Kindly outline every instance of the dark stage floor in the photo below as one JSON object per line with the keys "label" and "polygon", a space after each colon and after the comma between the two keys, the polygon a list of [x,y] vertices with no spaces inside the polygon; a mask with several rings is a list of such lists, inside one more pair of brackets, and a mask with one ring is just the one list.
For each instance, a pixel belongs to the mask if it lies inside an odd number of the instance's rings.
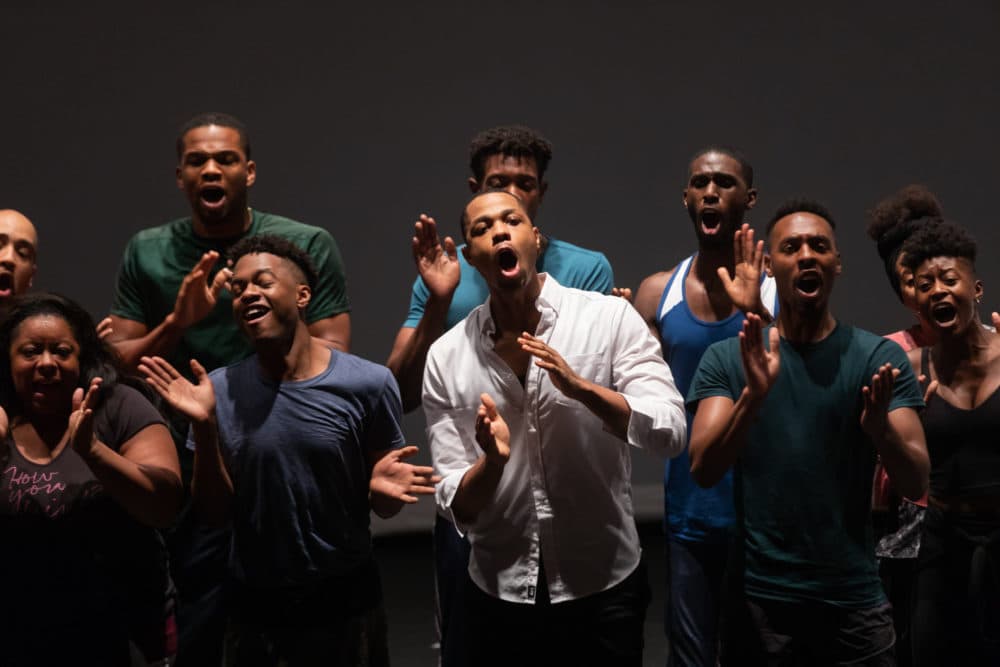
{"label": "dark stage floor", "polygon": [[[432,645],[434,638],[433,609],[433,570],[431,549],[432,541],[429,533],[377,537],[375,544],[376,554],[381,570],[385,594],[389,628],[389,643],[393,667],[434,667],[437,663],[437,651]],[[665,573],[662,529],[660,523],[639,523],[639,528],[652,594],[652,601],[647,613],[645,640],[644,666],[659,666],[665,665],[666,645],[663,629]]]}

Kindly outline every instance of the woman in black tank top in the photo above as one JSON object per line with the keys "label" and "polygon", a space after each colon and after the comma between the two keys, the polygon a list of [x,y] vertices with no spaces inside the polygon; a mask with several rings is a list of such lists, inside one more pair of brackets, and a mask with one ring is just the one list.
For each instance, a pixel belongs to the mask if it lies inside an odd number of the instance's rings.
{"label": "woman in black tank top", "polygon": [[938,335],[935,345],[910,352],[911,364],[935,386],[922,416],[931,463],[929,508],[924,522],[919,557],[913,625],[913,656],[915,665],[1000,665],[1000,448],[1000,336],[982,327],[977,307],[983,291],[975,271],[976,244],[963,229],[948,223],[919,231],[904,243],[905,264],[914,272],[919,310]]}

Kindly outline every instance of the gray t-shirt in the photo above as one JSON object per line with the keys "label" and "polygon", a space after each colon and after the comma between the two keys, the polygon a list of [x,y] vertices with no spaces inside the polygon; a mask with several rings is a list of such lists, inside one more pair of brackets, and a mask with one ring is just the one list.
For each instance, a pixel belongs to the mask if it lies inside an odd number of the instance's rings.
{"label": "gray t-shirt", "polygon": [[275,383],[262,375],[256,355],[210,374],[217,400],[216,410],[222,451],[234,488],[233,512],[234,534],[230,564],[231,574],[240,584],[259,589],[302,587],[335,576],[346,575],[370,558],[369,505],[369,454],[403,446],[400,398],[395,380],[386,368],[349,354],[332,351],[327,369],[312,379]]}

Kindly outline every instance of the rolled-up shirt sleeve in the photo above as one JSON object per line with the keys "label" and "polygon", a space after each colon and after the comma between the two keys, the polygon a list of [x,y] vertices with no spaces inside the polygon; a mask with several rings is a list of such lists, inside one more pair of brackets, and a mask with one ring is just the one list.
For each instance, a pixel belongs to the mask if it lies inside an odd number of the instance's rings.
{"label": "rolled-up shirt sleeve", "polygon": [[660,344],[652,335],[639,313],[626,303],[614,328],[612,356],[612,381],[614,389],[624,397],[631,410],[627,432],[627,444],[645,449],[667,458],[675,457],[682,452],[686,444],[687,426],[683,398],[676,387],[669,367],[663,359]]}
{"label": "rolled-up shirt sleeve", "polygon": [[442,478],[435,490],[435,499],[439,511],[456,525],[463,534],[467,527],[457,520],[452,510],[452,504],[463,476],[479,458],[481,452],[475,442],[474,426],[478,406],[465,408],[455,406],[443,380],[442,364],[432,350],[427,357],[423,382],[423,404],[427,425],[426,430],[434,468]]}

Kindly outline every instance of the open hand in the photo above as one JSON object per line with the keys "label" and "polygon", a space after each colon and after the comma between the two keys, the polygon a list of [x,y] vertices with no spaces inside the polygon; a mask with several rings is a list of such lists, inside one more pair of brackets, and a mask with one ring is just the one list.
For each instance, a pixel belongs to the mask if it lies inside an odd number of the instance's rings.
{"label": "open hand", "polygon": [[510,458],[510,435],[508,426],[498,412],[495,402],[489,394],[483,393],[481,397],[481,404],[477,413],[475,428],[476,441],[484,452],[488,460],[504,465]]}
{"label": "open hand", "polygon": [[216,401],[211,381],[204,367],[194,359],[189,362],[198,384],[193,384],[179,373],[174,367],[161,357],[149,357],[143,356],[137,369],[146,377],[147,383],[154,388],[168,404],[194,422],[204,423],[214,419]]}
{"label": "open hand", "polygon": [[460,281],[460,265],[458,259],[456,244],[451,237],[445,237],[443,245],[439,240],[435,219],[422,213],[415,225],[415,232],[411,241],[413,256],[420,276],[430,292],[437,298],[451,298]]}
{"label": "open hand", "polygon": [[434,485],[441,481],[440,476],[434,474],[433,468],[428,466],[417,466],[404,461],[418,452],[418,447],[410,445],[400,449],[388,450],[373,466],[370,483],[370,492],[394,500],[410,503],[417,503],[417,495],[430,495],[434,493]]}
{"label": "open hand", "polygon": [[743,329],[739,334],[739,342],[746,383],[750,396],[756,399],[763,399],[777,380],[780,369],[780,335],[776,326],[769,328],[769,349],[765,349],[763,341],[763,327],[761,317],[751,312],[743,322]]}
{"label": "open hand", "polygon": [[98,377],[92,380],[86,392],[78,387],[74,392],[72,398],[72,410],[67,429],[67,442],[77,453],[86,458],[90,455],[97,441],[93,429],[93,411],[97,404],[97,398],[102,379]]}
{"label": "open hand", "polygon": [[862,388],[864,402],[860,422],[862,428],[868,436],[874,440],[882,437],[888,425],[888,408],[892,398],[894,383],[900,372],[887,362],[879,368],[877,373],[873,375],[871,385]]}
{"label": "open hand", "polygon": [[524,332],[516,340],[523,350],[533,355],[537,366],[547,371],[554,386],[567,397],[575,399],[577,392],[585,386],[586,382],[571,368],[560,354],[541,340],[528,332]]}
{"label": "open hand", "polygon": [[175,323],[180,327],[185,329],[197,323],[206,317],[216,305],[219,293],[225,286],[231,272],[225,269],[219,271],[210,284],[207,278],[208,274],[219,258],[219,253],[215,250],[206,252],[192,270],[184,278],[179,289],[172,314]]}
{"label": "open hand", "polygon": [[760,299],[760,279],[762,271],[764,253],[763,248],[764,244],[763,240],[754,243],[754,231],[745,223],[734,233],[734,275],[730,276],[729,271],[723,266],[717,269],[718,275],[730,299],[737,308],[745,313],[760,313],[762,309]]}

